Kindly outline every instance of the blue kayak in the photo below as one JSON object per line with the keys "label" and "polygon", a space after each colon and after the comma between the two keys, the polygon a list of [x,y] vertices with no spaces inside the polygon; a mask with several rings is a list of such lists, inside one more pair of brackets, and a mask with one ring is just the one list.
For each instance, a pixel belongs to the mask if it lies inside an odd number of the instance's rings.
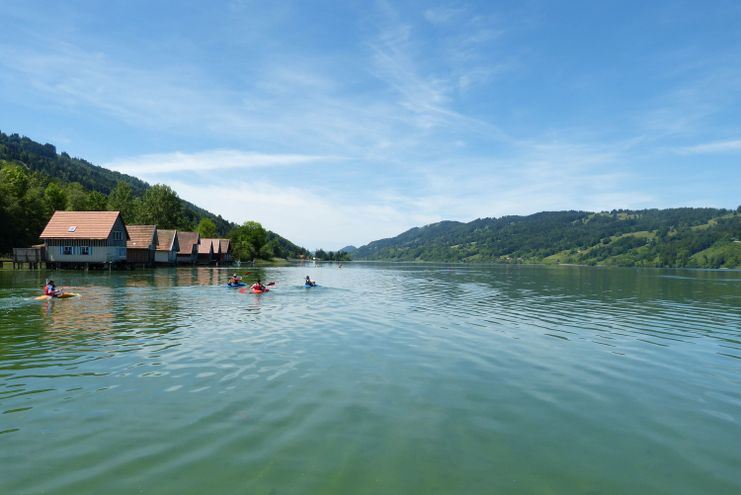
{"label": "blue kayak", "polygon": [[306,284],[305,282],[304,287],[306,288],[319,287],[319,285],[317,284]]}
{"label": "blue kayak", "polygon": [[231,284],[229,283],[224,285],[227,287],[234,288],[243,287],[247,285],[246,283],[241,282],[237,284]]}

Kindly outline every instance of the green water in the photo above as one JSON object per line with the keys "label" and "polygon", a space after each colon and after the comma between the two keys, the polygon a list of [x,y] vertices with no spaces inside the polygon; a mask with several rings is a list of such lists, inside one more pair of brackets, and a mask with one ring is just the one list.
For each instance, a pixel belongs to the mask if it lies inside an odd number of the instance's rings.
{"label": "green water", "polygon": [[[0,494],[495,494],[741,493],[741,272],[648,270],[553,267],[346,264],[341,270],[334,266],[270,268],[259,272],[263,279],[278,282],[271,292],[258,296],[214,285],[226,281],[227,271],[186,269],[113,273],[55,272],[53,278],[82,296],[45,303],[34,301],[46,273],[0,270]],[[301,281],[309,273],[322,287],[305,289]]]}

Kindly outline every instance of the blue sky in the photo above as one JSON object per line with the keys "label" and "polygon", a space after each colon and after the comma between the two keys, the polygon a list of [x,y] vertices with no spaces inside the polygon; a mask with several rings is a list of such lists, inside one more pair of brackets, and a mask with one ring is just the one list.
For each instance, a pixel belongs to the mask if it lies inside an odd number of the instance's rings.
{"label": "blue sky", "polygon": [[45,2],[5,0],[0,15],[0,130],[29,136],[94,163],[173,187],[180,196],[238,223],[251,219],[310,249],[333,249],[395,235],[409,228],[445,219],[460,220],[551,210],[709,206],[733,208],[741,204],[741,1],[541,1],[425,2],[359,1],[203,2],[87,1]]}

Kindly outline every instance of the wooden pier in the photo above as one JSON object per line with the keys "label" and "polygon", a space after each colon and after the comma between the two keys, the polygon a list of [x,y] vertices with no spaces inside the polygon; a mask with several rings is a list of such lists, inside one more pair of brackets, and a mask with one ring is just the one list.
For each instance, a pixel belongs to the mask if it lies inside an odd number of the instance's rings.
{"label": "wooden pier", "polygon": [[28,269],[40,269],[42,263],[45,263],[44,248],[42,247],[32,247],[30,248],[13,248],[13,256],[12,261],[13,269],[20,269],[24,267],[24,265],[28,265]]}

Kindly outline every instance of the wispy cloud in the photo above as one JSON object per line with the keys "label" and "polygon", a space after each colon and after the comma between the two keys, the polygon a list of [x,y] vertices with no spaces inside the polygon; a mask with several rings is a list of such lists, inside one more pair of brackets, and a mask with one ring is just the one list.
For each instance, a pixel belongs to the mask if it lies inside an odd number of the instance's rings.
{"label": "wispy cloud", "polygon": [[[493,123],[473,117],[455,109],[456,92],[488,79],[495,73],[504,70],[504,64],[491,64],[487,67],[476,65],[462,70],[454,58],[460,59],[462,50],[470,54],[477,49],[476,45],[483,41],[481,31],[458,38],[453,42],[454,47],[442,45],[437,53],[429,47],[423,50],[415,26],[410,22],[404,22],[393,7],[384,3],[381,9],[382,17],[377,26],[378,30],[367,42],[372,59],[371,73],[397,96],[397,106],[405,112],[400,115],[410,125],[420,131],[429,133],[434,131],[455,129],[487,135],[492,138],[506,141],[510,138]],[[440,22],[447,16],[462,15],[463,10],[428,10],[425,15]]]}
{"label": "wispy cloud", "polygon": [[226,112],[223,98],[197,83],[183,84],[183,79],[196,80],[198,75],[186,67],[151,69],[139,68],[118,62],[100,51],[86,51],[70,43],[60,42],[49,45],[52,49],[36,50],[29,48],[0,47],[0,64],[4,65],[6,77],[20,77],[27,82],[37,91],[48,96],[54,104],[73,109],[85,110],[91,107],[132,125],[181,127],[190,123],[220,114],[228,121],[230,112]]}
{"label": "wispy cloud", "polygon": [[[176,190],[182,198],[221,213],[225,218],[240,223],[248,219],[258,221],[266,227],[297,243],[309,248],[338,249],[349,243],[363,244],[380,237],[391,237],[415,225],[428,223],[434,219],[427,215],[421,216],[371,197],[357,197],[353,203],[342,202],[334,197],[315,194],[308,188],[293,187],[266,181],[245,181],[235,180],[227,184],[195,185],[187,182],[169,181],[168,184]],[[235,191],[250,191],[249,198],[242,201],[235,199]]]}
{"label": "wispy cloud", "polygon": [[381,143],[392,143],[402,122],[391,105],[359,94],[344,97],[333,78],[305,61],[284,59],[255,71],[257,76],[239,87],[228,87],[204,74],[197,67],[161,65],[154,69],[126,62],[100,51],[90,51],[70,43],[39,39],[25,47],[0,46],[0,77],[15,84],[22,80],[37,95],[47,98],[45,104],[84,114],[94,112],[137,128],[154,129],[161,132],[225,137],[232,139],[248,136],[251,142],[264,146],[278,145],[285,149],[291,142],[298,148],[306,147],[355,153],[373,152],[382,148]]}
{"label": "wispy cloud", "polygon": [[669,87],[662,92],[652,96],[652,100],[645,109],[638,112],[637,132],[642,132],[654,141],[676,138],[687,140],[717,129],[737,129],[737,115],[740,109],[738,96],[741,91],[741,69],[736,62],[737,54],[730,58],[724,54],[709,56],[699,62],[693,58],[683,62],[677,60],[671,79],[665,82]]}
{"label": "wispy cloud", "polygon": [[464,10],[462,7],[446,6],[437,6],[425,10],[423,14],[425,19],[432,24],[446,24],[454,20],[462,14]]}
{"label": "wispy cloud", "polygon": [[174,172],[203,171],[281,167],[300,165],[310,163],[336,161],[338,157],[309,155],[287,154],[271,154],[225,149],[218,149],[190,153],[180,152],[149,154],[118,159],[102,165],[106,168],[133,175],[148,175]]}
{"label": "wispy cloud", "polygon": [[741,151],[741,139],[737,139],[735,140],[715,141],[688,146],[674,149],[675,151],[681,154],[699,154],[722,153],[733,153]]}

